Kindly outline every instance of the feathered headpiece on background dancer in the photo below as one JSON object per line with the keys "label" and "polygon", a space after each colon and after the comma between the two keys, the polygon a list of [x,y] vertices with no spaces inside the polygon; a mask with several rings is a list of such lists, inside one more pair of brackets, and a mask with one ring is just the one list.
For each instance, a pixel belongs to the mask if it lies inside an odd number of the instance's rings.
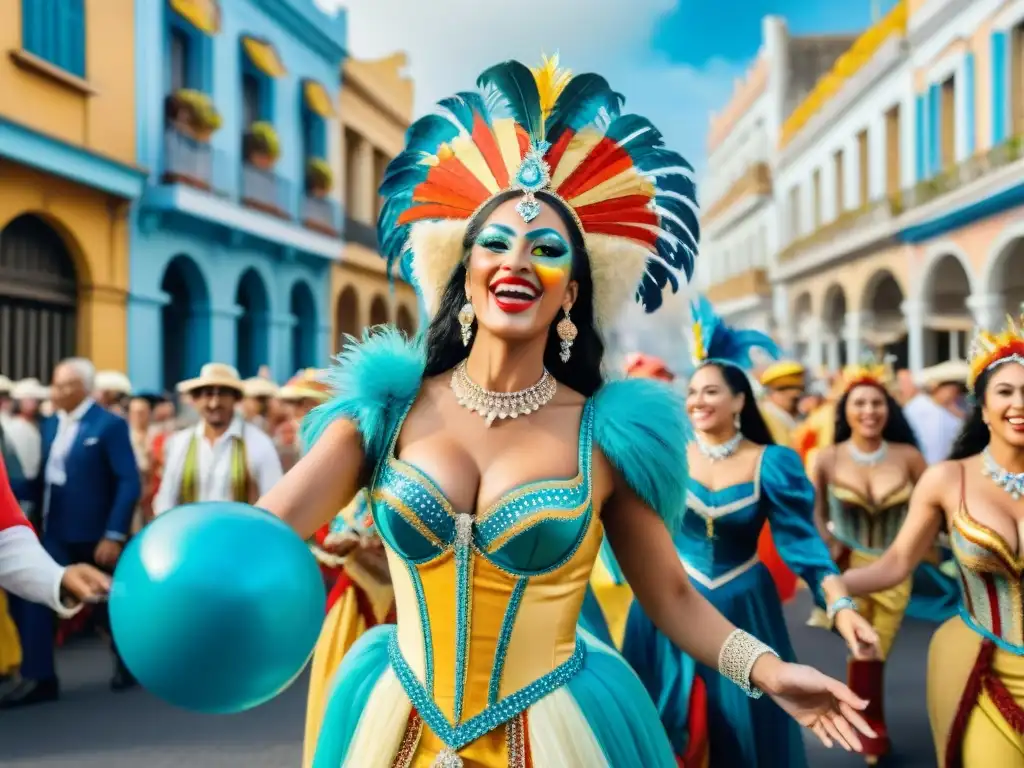
{"label": "feathered headpiece on background dancer", "polygon": [[781,356],[781,351],[771,337],[759,331],[747,329],[741,330],[730,327],[716,314],[710,302],[704,296],[700,296],[691,303],[692,329],[691,353],[692,363],[695,369],[707,363],[719,363],[732,365],[748,372],[754,367],[750,352],[755,348],[759,348],[774,360]]}
{"label": "feathered headpiece on background dancer", "polygon": [[699,227],[692,167],[680,156],[664,148],[661,133],[644,117],[620,113],[624,99],[596,74],[575,75],[560,68],[557,56],[544,59],[541,68],[532,69],[514,60],[490,68],[476,81],[481,92],[462,92],[440,102],[434,112],[414,122],[406,134],[406,150],[390,163],[379,191],[385,202],[378,221],[379,248],[391,267],[398,262],[402,275],[416,287],[431,318],[453,273],[464,256],[463,241],[470,222],[495,196],[513,189],[524,193],[516,208],[526,222],[535,217],[540,208],[534,194],[541,192],[562,203],[581,231],[589,256],[594,287],[594,314],[599,326],[607,330],[629,298],[634,297],[651,313],[660,306],[665,286],[676,292],[681,271],[689,280],[698,249]]}

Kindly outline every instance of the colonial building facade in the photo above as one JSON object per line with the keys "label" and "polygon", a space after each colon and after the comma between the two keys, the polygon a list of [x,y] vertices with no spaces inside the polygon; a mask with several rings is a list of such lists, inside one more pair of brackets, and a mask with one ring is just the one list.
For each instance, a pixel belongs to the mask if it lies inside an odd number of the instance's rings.
{"label": "colonial building facade", "polygon": [[397,278],[389,279],[384,261],[378,256],[376,226],[380,203],[378,189],[387,165],[404,147],[404,136],[411,120],[413,108],[413,83],[403,74],[407,64],[405,54],[397,54],[374,62],[348,59],[344,64],[339,133],[341,139],[342,179],[346,212],[343,257],[332,269],[332,293],[334,350],[341,350],[346,335],[357,335],[367,326],[391,323],[408,333],[414,332],[419,320],[416,297],[411,287]]}
{"label": "colonial building facade", "polygon": [[137,3],[135,60],[139,158],[152,172],[133,216],[131,286],[129,305],[129,375],[137,388],[168,389],[212,360],[235,365],[247,377],[266,365],[278,381],[288,378],[299,368],[324,365],[333,351],[331,274],[344,249],[340,172],[343,156],[337,115],[346,47],[346,16],[327,16],[310,0],[170,0]]}
{"label": "colonial building facade", "polygon": [[1017,312],[1024,297],[1024,158],[1020,138],[1024,128],[1024,3],[1019,0],[905,0],[861,36],[786,125],[778,150],[780,173],[777,197],[784,240],[771,274],[781,337],[813,364],[835,366],[868,350],[895,355],[898,365],[915,370],[949,359],[963,358],[974,326],[996,327],[1007,312]]}
{"label": "colonial building facade", "polygon": [[738,81],[729,103],[710,120],[708,170],[702,192],[702,256],[699,261],[697,283],[730,323],[767,330],[773,327],[773,307],[769,270],[779,243],[777,192],[777,149],[784,119],[812,88],[816,80],[850,44],[850,36],[790,36],[783,19],[767,16],[763,22],[763,43],[754,62],[744,78]]}
{"label": "colonial building facade", "polygon": [[0,373],[14,379],[33,377],[48,381],[56,361],[73,354],[91,356],[101,368],[125,369],[126,361],[126,300],[129,284],[129,209],[142,192],[145,175],[138,162],[135,131],[136,97],[133,73],[135,0],[73,0],[56,4],[24,0],[0,2],[0,194]]}
{"label": "colonial building facade", "polygon": [[[898,365],[915,371],[944,360],[964,357],[974,326],[994,327],[1020,308],[1024,292],[1024,0],[901,0],[883,17],[838,50],[820,78],[808,62],[798,63],[778,21],[766,18],[763,49],[726,109],[711,119],[709,179],[704,192],[705,252],[702,256],[701,286],[733,322],[764,328],[761,312],[770,293],[775,332],[784,346],[814,367],[834,368],[869,351],[893,355]],[[814,74],[814,86],[800,93],[787,78]],[[786,51],[790,69],[773,65],[778,50]],[[773,117],[771,102],[782,105]]]}

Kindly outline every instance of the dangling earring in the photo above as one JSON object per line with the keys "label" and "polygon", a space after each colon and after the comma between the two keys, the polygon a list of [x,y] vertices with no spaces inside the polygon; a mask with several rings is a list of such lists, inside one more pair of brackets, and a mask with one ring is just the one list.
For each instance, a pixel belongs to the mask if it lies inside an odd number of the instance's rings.
{"label": "dangling earring", "polygon": [[741,417],[739,412],[735,412],[734,415],[733,423],[735,430],[739,433],[741,426]]}
{"label": "dangling earring", "polygon": [[467,301],[460,310],[458,315],[458,319],[460,326],[462,342],[465,347],[469,346],[472,335],[472,324],[475,319],[475,312],[467,292]]}
{"label": "dangling earring", "polygon": [[556,327],[556,332],[561,341],[560,342],[561,351],[559,356],[562,363],[567,363],[571,356],[571,347],[578,334],[578,328],[570,318],[568,309],[566,308],[564,317],[558,323]]}

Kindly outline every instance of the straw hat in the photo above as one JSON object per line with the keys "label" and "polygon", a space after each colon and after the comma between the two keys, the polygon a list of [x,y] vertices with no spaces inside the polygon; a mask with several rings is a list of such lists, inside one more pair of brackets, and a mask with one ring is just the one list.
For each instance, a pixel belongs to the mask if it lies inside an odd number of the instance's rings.
{"label": "straw hat", "polygon": [[970,365],[964,360],[950,360],[920,371],[919,378],[921,385],[927,387],[935,387],[945,383],[966,384],[970,374]]}
{"label": "straw hat", "polygon": [[94,387],[95,391],[100,392],[109,392],[124,396],[133,394],[133,387],[128,377],[122,372],[110,370],[97,371],[95,376]]}
{"label": "straw hat", "polygon": [[236,368],[227,364],[217,363],[207,363],[202,367],[198,377],[178,383],[177,389],[179,393],[188,394],[200,388],[213,387],[220,387],[234,390],[241,396],[244,392],[245,387]]}
{"label": "straw hat", "polygon": [[41,384],[39,380],[35,378],[26,378],[15,383],[11,389],[10,394],[12,399],[17,400],[23,400],[30,399],[44,401],[49,398],[49,390]]}
{"label": "straw hat", "polygon": [[769,365],[760,375],[760,384],[769,389],[804,388],[806,381],[806,370],[803,365],[795,361],[781,361]]}
{"label": "straw hat", "polygon": [[310,368],[299,373],[283,386],[278,393],[278,398],[287,401],[297,401],[307,399],[315,400],[319,402],[325,402],[330,399],[333,393],[329,386],[324,382],[326,371]]}
{"label": "straw hat", "polygon": [[269,398],[277,396],[279,388],[275,383],[265,378],[257,376],[247,379],[243,382],[243,392],[245,397],[250,398]]}

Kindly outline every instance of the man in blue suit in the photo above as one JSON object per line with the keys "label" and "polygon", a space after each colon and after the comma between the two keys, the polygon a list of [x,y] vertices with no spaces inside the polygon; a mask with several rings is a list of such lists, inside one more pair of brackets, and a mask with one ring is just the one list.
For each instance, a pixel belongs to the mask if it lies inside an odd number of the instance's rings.
{"label": "man in blue suit", "polygon": [[[116,564],[129,534],[132,516],[142,488],[126,421],[97,405],[90,397],[94,384],[95,369],[90,361],[77,357],[63,362],[54,370],[51,395],[56,414],[42,425],[42,470],[33,488],[34,500],[42,512],[42,536],[44,547],[61,566],[86,561],[110,573]],[[1,709],[57,700],[59,688],[54,661],[54,613],[42,605],[24,603],[19,608],[24,653],[21,683],[0,702]],[[120,691],[136,683],[119,658],[114,647],[115,671],[110,687]]]}

